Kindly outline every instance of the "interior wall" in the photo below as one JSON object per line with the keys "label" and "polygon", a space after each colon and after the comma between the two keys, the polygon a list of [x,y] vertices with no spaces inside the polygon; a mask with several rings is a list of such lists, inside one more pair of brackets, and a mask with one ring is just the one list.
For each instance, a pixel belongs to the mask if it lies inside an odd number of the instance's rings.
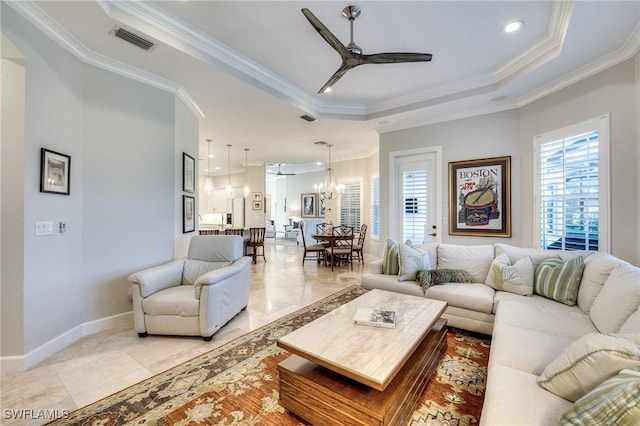
{"label": "interior wall", "polygon": [[[379,160],[381,201],[380,240],[384,241],[388,238],[390,226],[389,221],[389,160],[391,152],[438,146],[442,146],[443,159],[441,181],[443,197],[442,215],[443,223],[437,225],[442,234],[442,243],[469,244],[492,244],[498,242],[516,245],[520,245],[522,240],[521,203],[521,191],[522,147],[518,144],[519,130],[519,114],[516,110],[496,113],[387,133],[381,135]],[[502,156],[511,156],[512,175],[511,180],[512,234],[510,238],[455,236],[449,235],[448,212],[448,162],[461,161]]]}
{"label": "interior wall", "polygon": [[[2,6],[2,30],[24,55],[26,67],[25,92],[25,129],[23,149],[24,159],[8,159],[23,165],[24,187],[22,198],[24,202],[23,223],[23,281],[14,285],[21,285],[24,299],[22,312],[24,344],[20,355],[27,355],[42,345],[68,332],[80,324],[83,301],[80,282],[81,268],[82,199],[83,189],[81,171],[83,166],[81,106],[82,88],[82,66],[75,58],[37,30],[3,2]],[[39,192],[40,166],[40,151],[42,146],[71,156],[70,195],[48,194]],[[53,235],[35,237],[35,221],[51,221],[54,229]],[[67,224],[67,233],[58,233],[59,221]],[[38,362],[37,356],[28,362]]]}
{"label": "interior wall", "polygon": [[23,315],[24,305],[23,291],[24,269],[24,176],[25,86],[25,72],[24,59],[21,54],[8,55],[9,51],[18,51],[3,34],[2,38],[1,91],[1,118],[0,191],[2,199],[0,218],[0,340],[0,356],[5,357],[19,356],[23,353],[24,341],[23,337],[24,323]]}
{"label": "interior wall", "polygon": [[[639,190],[638,173],[638,123],[639,119],[636,108],[636,81],[634,61],[628,60],[524,107],[520,111],[521,134],[519,139],[524,161],[522,165],[523,189],[526,193],[532,192],[533,137],[542,133],[577,123],[606,114],[610,114],[611,191],[611,204],[610,213],[611,221],[611,253],[629,262],[638,262],[637,243],[629,235],[637,235],[640,218],[635,209],[629,207],[638,205]],[[523,243],[528,246],[532,245],[533,239],[532,224],[533,198],[524,197],[522,207],[522,221],[526,226],[527,231],[523,236]]]}
{"label": "interior wall", "polygon": [[324,172],[310,172],[306,173],[299,173],[294,176],[286,176],[286,191],[287,217],[291,216],[301,218],[301,194],[306,193],[315,193],[314,185],[316,185],[322,182],[324,178]]}
{"label": "interior wall", "polygon": [[[369,212],[369,218],[367,223],[369,224],[369,230],[365,239],[365,252],[377,257],[381,257],[382,255],[383,248],[380,236],[374,237],[372,233],[371,222],[371,212]],[[379,152],[376,153],[367,158],[367,165],[369,172],[370,185],[373,178],[378,177],[380,173],[379,167],[380,159]],[[373,200],[370,200],[369,205],[372,205]],[[369,195],[371,192],[371,187],[368,190]]]}
{"label": "interior wall", "polygon": [[[265,178],[265,168],[262,164],[261,166],[251,166],[247,167],[247,181],[250,190],[249,194],[245,199],[245,227],[265,227],[265,201],[264,197],[266,193]],[[253,209],[253,193],[260,193],[261,199],[261,209]]]}
{"label": "interior wall", "polygon": [[[637,118],[640,117],[640,52],[635,55],[635,71],[636,105],[636,149],[636,182],[640,182],[640,119]],[[640,217],[637,218],[636,233],[636,265],[640,265]],[[636,192],[636,212],[640,212],[640,184],[637,185]]]}
{"label": "interior wall", "polygon": [[[2,323],[3,348],[2,363],[28,368],[83,335],[131,320],[127,276],[132,272],[170,260],[181,249],[176,235],[179,222],[181,231],[182,151],[197,153],[198,120],[190,116],[186,106],[177,104],[175,95],[83,63],[47,37],[2,2],[2,30],[24,54],[26,67],[25,84],[24,143],[6,145],[3,132],[2,184],[25,179],[10,212],[5,208],[8,192],[3,192],[2,224],[21,223],[22,240],[16,235],[9,258],[4,251],[2,259],[19,259],[10,277],[11,292],[5,292],[5,275],[3,270],[2,304],[13,303],[11,321]],[[39,193],[40,151],[42,146],[71,156],[70,195]],[[52,221],[54,235],[36,238],[34,230],[36,221]],[[60,222],[66,222],[66,232],[58,232]],[[180,215],[176,217],[176,203],[180,203]],[[2,244],[10,242],[3,233]],[[5,148],[12,148],[7,157]],[[25,259],[19,263],[20,252]]]}
{"label": "interior wall", "polygon": [[[174,258],[186,257],[190,240],[194,233],[183,233],[183,195],[194,196],[196,204],[194,212],[199,212],[199,207],[200,197],[198,196],[199,190],[199,154],[198,150],[199,124],[199,120],[184,103],[179,98],[175,98],[175,111],[174,176],[175,195],[174,200],[174,233],[175,237]],[[183,151],[195,159],[195,179],[194,183],[195,187],[193,193],[183,191]],[[197,225],[197,217],[193,219]]]}

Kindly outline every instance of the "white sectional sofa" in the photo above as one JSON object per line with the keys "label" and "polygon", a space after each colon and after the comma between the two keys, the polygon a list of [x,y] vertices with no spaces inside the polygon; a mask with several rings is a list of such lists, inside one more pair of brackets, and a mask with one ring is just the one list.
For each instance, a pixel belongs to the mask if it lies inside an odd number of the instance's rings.
{"label": "white sectional sofa", "polygon": [[[640,389],[640,269],[606,253],[526,249],[503,244],[476,246],[434,244],[415,248],[410,256],[399,256],[399,275],[382,273],[383,267],[392,269],[394,252],[385,250],[385,258],[370,263],[369,273],[363,274],[362,287],[370,289],[377,288],[446,301],[448,305],[445,315],[450,326],[492,335],[492,341],[485,398],[480,425],[555,425],[569,410],[579,411],[578,420],[584,416],[584,401],[596,391],[588,392],[630,365],[637,369],[635,389]],[[534,282],[505,281],[497,286],[489,282],[499,261],[509,258],[507,265],[526,264],[525,274],[534,272],[541,263],[551,263],[579,265],[583,262],[582,273],[574,278],[580,286],[571,288],[574,305],[556,294],[564,303],[536,294],[526,290]],[[434,272],[414,274],[416,269],[465,271],[468,282],[433,283],[423,279],[442,275]],[[631,424],[640,419],[640,393],[628,390],[623,397],[635,399],[635,405],[617,416],[625,417],[622,424]],[[576,374],[575,368],[586,368]],[[408,252],[404,246],[399,252]],[[517,283],[509,287],[506,282]]]}

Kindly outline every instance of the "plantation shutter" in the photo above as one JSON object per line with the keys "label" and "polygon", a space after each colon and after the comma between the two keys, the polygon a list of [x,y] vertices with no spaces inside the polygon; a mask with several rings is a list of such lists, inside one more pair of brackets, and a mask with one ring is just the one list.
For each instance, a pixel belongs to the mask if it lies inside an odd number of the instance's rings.
{"label": "plantation shutter", "polygon": [[546,249],[599,250],[600,196],[600,165],[599,134],[597,130],[588,133],[541,143],[539,158],[540,164],[539,175],[540,189],[539,193],[540,235],[540,246]]}
{"label": "plantation shutter", "polygon": [[380,235],[380,192],[379,177],[372,178],[371,189],[371,200],[372,204],[371,211],[371,230],[372,236],[377,237]]}
{"label": "plantation shutter", "polygon": [[424,241],[425,229],[428,219],[427,201],[428,197],[427,174],[427,170],[402,171],[402,187],[403,191],[402,195],[403,201],[403,240],[410,240],[414,243],[421,243]]}
{"label": "plantation shutter", "polygon": [[340,197],[340,224],[354,227],[354,232],[358,232],[360,228],[361,194],[361,187],[360,182],[354,181],[344,183],[344,189]]}

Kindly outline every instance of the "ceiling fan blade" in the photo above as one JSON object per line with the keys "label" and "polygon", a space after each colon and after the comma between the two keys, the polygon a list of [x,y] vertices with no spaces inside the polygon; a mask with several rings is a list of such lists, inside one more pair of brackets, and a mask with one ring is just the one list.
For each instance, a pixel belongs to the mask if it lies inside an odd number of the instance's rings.
{"label": "ceiling fan blade", "polygon": [[338,38],[329,31],[322,23],[309,9],[303,8],[302,12],[307,19],[310,23],[328,44],[335,50],[339,53],[344,61],[349,55],[349,53],[345,46],[340,42]]}
{"label": "ceiling fan blade", "polygon": [[346,72],[358,65],[359,64],[351,65],[343,62],[341,66],[332,76],[322,87],[318,92],[318,94],[324,93],[327,89],[332,87]]}
{"label": "ceiling fan blade", "polygon": [[397,52],[395,53],[383,53],[363,55],[359,57],[360,64],[376,64],[395,63],[418,62],[427,62],[432,60],[432,54],[422,53],[407,53]]}

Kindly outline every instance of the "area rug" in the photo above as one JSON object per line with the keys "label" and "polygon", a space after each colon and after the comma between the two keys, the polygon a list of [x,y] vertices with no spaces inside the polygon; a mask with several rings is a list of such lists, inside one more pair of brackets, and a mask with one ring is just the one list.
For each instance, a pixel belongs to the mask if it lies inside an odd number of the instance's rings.
{"label": "area rug", "polygon": [[[278,404],[278,377],[277,364],[290,355],[276,346],[279,338],[366,292],[359,286],[353,286],[273,322],[209,352],[92,404],[71,413],[67,419],[61,419],[49,424],[102,426],[115,425],[244,425],[291,426],[304,424]],[[484,396],[490,341],[488,337],[450,328],[447,337],[448,349],[424,393],[410,422],[411,426],[434,425],[473,425],[478,423]]]}

